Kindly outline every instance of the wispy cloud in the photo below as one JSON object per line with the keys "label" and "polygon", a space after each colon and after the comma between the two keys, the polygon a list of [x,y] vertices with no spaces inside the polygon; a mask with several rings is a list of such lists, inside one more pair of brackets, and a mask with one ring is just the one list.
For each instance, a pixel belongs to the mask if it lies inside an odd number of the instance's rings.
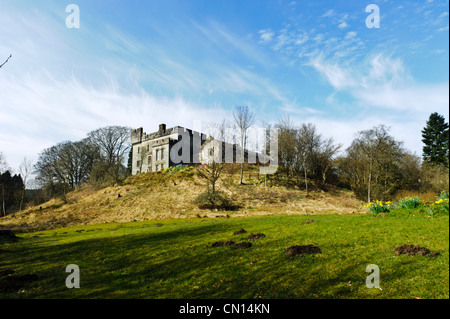
{"label": "wispy cloud", "polygon": [[326,61],[321,57],[314,59],[310,64],[321,74],[322,74],[330,85],[337,90],[349,93],[357,100],[359,105],[363,108],[379,108],[393,111],[421,113],[424,117],[432,109],[444,114],[448,114],[449,94],[448,83],[434,84],[421,84],[414,81],[406,69],[402,60],[398,59],[393,59],[382,54],[378,54],[367,59],[364,64],[357,67],[348,66],[344,66]]}

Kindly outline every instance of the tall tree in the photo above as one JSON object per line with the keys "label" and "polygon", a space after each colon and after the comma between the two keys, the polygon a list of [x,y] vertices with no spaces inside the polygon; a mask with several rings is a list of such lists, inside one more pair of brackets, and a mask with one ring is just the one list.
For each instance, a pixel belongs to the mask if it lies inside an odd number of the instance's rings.
{"label": "tall tree", "polygon": [[32,171],[32,162],[25,157],[20,165],[19,170],[21,177],[22,177],[24,186],[21,198],[19,210],[21,212],[26,190],[26,189],[28,185],[26,184],[30,181],[28,179]]}
{"label": "tall tree", "polygon": [[445,118],[441,115],[435,112],[430,115],[430,116],[425,126],[422,131],[422,142],[424,143],[423,150],[423,159],[425,163],[443,165],[448,166],[449,162],[449,124],[445,122]]}
{"label": "tall tree", "polygon": [[278,160],[281,167],[285,172],[288,179],[296,170],[297,165],[296,164],[298,158],[297,153],[296,145],[297,135],[297,129],[292,121],[289,116],[284,116],[274,125],[278,130]]}
{"label": "tall tree", "polygon": [[245,152],[247,144],[247,139],[248,129],[254,124],[255,120],[254,114],[251,112],[247,106],[237,106],[233,111],[233,117],[238,130],[239,130],[240,144],[242,154],[244,158],[241,163],[240,178],[240,185],[243,181],[243,176],[245,157]]}
{"label": "tall tree", "polygon": [[359,198],[366,198],[369,204],[375,196],[378,199],[384,199],[399,187],[399,162],[404,151],[401,147],[402,143],[397,141],[388,133],[389,129],[382,125],[367,130],[358,132],[357,136],[350,146],[346,151],[346,157],[341,160],[340,170],[349,180],[354,191]]}
{"label": "tall tree", "polygon": [[2,151],[1,153],[0,151],[0,173],[2,173],[7,170],[8,170],[8,165],[5,158]]}
{"label": "tall tree", "polygon": [[124,171],[123,167],[123,163],[125,160],[124,155],[128,152],[131,147],[130,133],[131,129],[127,127],[117,126],[108,126],[93,131],[87,134],[90,141],[98,147],[101,153],[104,166],[104,173],[114,180],[117,180],[120,176],[122,171]]}
{"label": "tall tree", "polygon": [[97,148],[87,139],[76,142],[63,142],[44,150],[39,156],[38,160],[34,167],[37,174],[37,178],[42,186],[58,184],[70,190],[79,186],[88,181],[93,167],[99,158],[99,153]]}
{"label": "tall tree", "polygon": [[19,205],[20,199],[24,186],[23,181],[20,175],[16,175],[12,176],[9,170],[0,175],[0,194],[2,202],[2,212],[4,216],[6,215],[8,210],[16,210]]}
{"label": "tall tree", "polygon": [[297,131],[297,138],[295,143],[298,159],[298,164],[297,164],[301,171],[303,171],[306,191],[306,195],[309,196],[308,179],[308,175],[313,169],[315,164],[314,160],[320,149],[322,143],[322,139],[321,135],[317,132],[316,128],[313,124],[309,123],[307,124],[303,123]]}

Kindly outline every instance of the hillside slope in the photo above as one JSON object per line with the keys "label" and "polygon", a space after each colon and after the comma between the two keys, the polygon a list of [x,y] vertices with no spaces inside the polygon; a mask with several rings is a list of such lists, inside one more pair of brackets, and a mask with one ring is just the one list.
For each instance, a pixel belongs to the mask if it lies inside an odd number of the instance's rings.
{"label": "hillside slope", "polygon": [[201,210],[192,202],[198,195],[206,190],[206,182],[198,177],[195,168],[188,168],[180,171],[168,171],[132,176],[115,186],[103,187],[87,185],[67,194],[65,198],[55,198],[39,206],[31,207],[23,211],[0,218],[0,228],[6,228],[18,231],[27,231],[49,229],[69,226],[115,222],[126,222],[173,218],[208,217],[230,217],[281,214],[311,215],[318,214],[348,214],[366,212],[363,208],[360,201],[355,198],[351,192],[338,190],[333,190],[329,192],[319,191],[311,191],[307,198],[305,191],[298,189],[290,189],[283,186],[275,186],[270,183],[265,186],[262,176],[258,180],[256,174],[247,174],[244,180],[248,184],[238,185],[239,174],[231,172],[224,172],[218,185],[219,189],[241,207],[235,211]]}

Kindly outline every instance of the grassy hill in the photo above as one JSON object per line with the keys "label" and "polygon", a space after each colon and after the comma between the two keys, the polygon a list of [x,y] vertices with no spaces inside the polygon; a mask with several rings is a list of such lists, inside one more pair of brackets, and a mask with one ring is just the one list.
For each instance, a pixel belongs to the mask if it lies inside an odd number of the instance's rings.
{"label": "grassy hill", "polygon": [[205,181],[197,176],[196,169],[189,168],[178,171],[168,171],[132,176],[114,186],[104,187],[88,185],[69,193],[63,198],[55,198],[39,206],[31,207],[25,210],[0,219],[0,227],[21,231],[39,230],[70,226],[116,222],[126,222],[172,218],[211,217],[236,217],[281,214],[346,214],[366,212],[361,202],[355,198],[351,192],[339,190],[333,190],[329,192],[320,191],[312,191],[307,198],[304,190],[279,186],[271,180],[265,188],[263,177],[257,178],[257,169],[252,169],[245,177],[246,185],[238,185],[239,175],[231,170],[223,173],[218,187],[241,208],[233,211],[202,210],[193,204],[194,199],[206,189]]}
{"label": "grassy hill", "polygon": [[[316,190],[307,198],[303,190],[280,186],[274,181],[272,187],[266,187],[255,177],[246,178],[247,185],[237,185],[237,174],[225,173],[219,187],[243,208],[235,211],[211,211],[198,209],[191,201],[206,188],[191,168],[181,171],[139,175],[128,178],[119,185],[102,188],[87,186],[68,194],[65,199],[54,199],[38,207],[32,207],[20,213],[0,219],[1,228],[15,229],[17,238],[0,237],[0,298],[213,298],[217,299],[320,298],[449,298],[449,228],[448,203],[446,214],[428,214],[426,203],[412,208],[394,208],[387,214],[372,215],[350,192],[335,190],[324,192]],[[76,264],[80,270],[80,289],[66,288],[66,265]],[[367,265],[377,265],[380,270],[380,289],[366,287]],[[397,254],[395,250],[405,244],[424,247],[439,254],[410,255]],[[313,254],[289,255],[293,246],[312,247],[316,249]],[[252,240],[253,233],[265,235]],[[234,233],[242,229],[247,232]]]}

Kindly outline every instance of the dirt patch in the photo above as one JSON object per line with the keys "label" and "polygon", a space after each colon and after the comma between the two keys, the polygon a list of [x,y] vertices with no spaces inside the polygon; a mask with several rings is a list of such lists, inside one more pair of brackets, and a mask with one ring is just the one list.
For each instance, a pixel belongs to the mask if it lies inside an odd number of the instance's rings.
{"label": "dirt patch", "polygon": [[307,220],[309,221],[305,221],[304,224],[316,223],[318,221],[316,220]]}
{"label": "dirt patch", "polygon": [[252,234],[248,235],[248,239],[251,240],[255,240],[266,237],[263,233],[254,233],[256,234],[250,233]]}
{"label": "dirt patch", "polygon": [[233,241],[216,241],[218,242],[214,242],[210,247],[220,247],[233,245],[236,243]]}
{"label": "dirt patch", "polygon": [[25,274],[27,275],[17,276],[11,276],[7,277],[3,280],[0,283],[0,291],[16,291],[22,288],[29,283],[37,280],[38,276],[34,274]]}
{"label": "dirt patch", "polygon": [[233,234],[236,235],[248,232],[243,229],[241,229],[239,230],[234,232]]}
{"label": "dirt patch", "polygon": [[396,255],[402,255],[400,254],[411,255],[421,255],[423,256],[428,255],[431,257],[435,257],[440,254],[439,252],[431,251],[428,249],[424,247],[420,247],[419,245],[410,245],[404,244],[400,246],[395,248],[394,251]]}
{"label": "dirt patch", "polygon": [[240,242],[242,243],[238,243],[234,244],[234,247],[235,249],[240,248],[249,248],[253,245],[251,243],[247,242]]}
{"label": "dirt patch", "polygon": [[321,253],[321,251],[319,247],[311,245],[303,245],[297,246],[299,245],[295,246],[292,246],[288,248],[284,249],[286,255],[293,256],[302,256],[306,254],[317,254]]}
{"label": "dirt patch", "polygon": [[215,242],[210,246],[208,247],[218,247],[233,246],[235,249],[240,248],[248,248],[252,246],[252,244],[248,242],[234,243],[236,242],[229,240],[231,241],[219,241]]}

